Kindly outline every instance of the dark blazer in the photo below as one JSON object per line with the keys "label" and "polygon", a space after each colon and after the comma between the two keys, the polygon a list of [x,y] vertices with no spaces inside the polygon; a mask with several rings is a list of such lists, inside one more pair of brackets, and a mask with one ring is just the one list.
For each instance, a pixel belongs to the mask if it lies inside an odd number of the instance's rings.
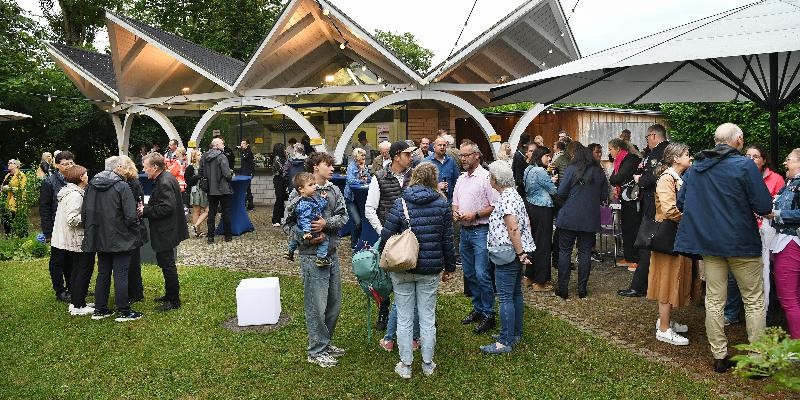
{"label": "dark blazer", "polygon": [[646,150],[645,156],[642,163],[644,167],[638,172],[642,174],[638,183],[640,189],[639,198],[643,215],[652,218],[655,216],[655,195],[656,185],[658,178],[653,171],[661,164],[665,148],[669,145],[669,141],[663,141],[654,148]]}
{"label": "dark blazer", "polygon": [[144,207],[143,216],[149,219],[151,244],[154,251],[159,252],[172,249],[189,237],[181,196],[180,188],[177,179],[167,171],[163,171],[156,178],[148,203]]}
{"label": "dark blazer", "polygon": [[603,170],[599,167],[592,166],[585,172],[583,182],[571,182],[575,173],[575,166],[571,165],[566,168],[563,181],[558,190],[558,195],[566,199],[565,203],[558,213],[555,227],[581,232],[600,232],[600,204],[608,198],[608,181]]}
{"label": "dark blazer", "polygon": [[630,153],[628,153],[625,158],[621,161],[620,166],[617,172],[612,174],[609,178],[609,183],[614,186],[622,186],[632,181],[633,180],[633,176],[636,172],[642,160],[637,155]]}

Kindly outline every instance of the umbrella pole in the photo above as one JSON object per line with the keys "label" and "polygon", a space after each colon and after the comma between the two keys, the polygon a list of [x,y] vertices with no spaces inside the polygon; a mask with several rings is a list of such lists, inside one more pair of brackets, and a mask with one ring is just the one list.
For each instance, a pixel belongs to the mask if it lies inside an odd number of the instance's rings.
{"label": "umbrella pole", "polygon": [[780,86],[778,82],[778,53],[770,53],[769,58],[770,86],[769,98],[766,103],[769,105],[770,121],[770,157],[775,166],[779,163],[778,157],[779,153],[779,134],[778,113],[780,105]]}

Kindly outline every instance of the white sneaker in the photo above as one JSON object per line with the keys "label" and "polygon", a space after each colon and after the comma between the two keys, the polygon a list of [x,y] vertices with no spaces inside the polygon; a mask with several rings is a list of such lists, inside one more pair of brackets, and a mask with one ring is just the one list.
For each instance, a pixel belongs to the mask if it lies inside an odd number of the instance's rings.
{"label": "white sneaker", "polygon": [[321,367],[326,368],[333,367],[337,365],[337,360],[326,352],[323,352],[313,357],[309,355],[307,358],[307,362],[315,364]]}
{"label": "white sneaker", "polygon": [[[684,333],[688,332],[688,326],[683,324],[678,323],[670,319],[669,328],[678,333]],[[660,323],[660,318],[656,320],[655,329],[659,331]]]}
{"label": "white sneaker", "polygon": [[689,340],[682,336],[677,333],[670,328],[666,331],[656,330],[656,340],[679,346],[684,346],[689,344]]}
{"label": "white sneaker", "polygon": [[69,312],[71,316],[83,316],[93,314],[95,310],[94,307],[88,305],[84,307],[78,308],[77,308],[70,304],[70,308]]}
{"label": "white sneaker", "polygon": [[423,361],[422,367],[422,371],[425,376],[430,376],[433,374],[436,367],[437,366],[435,362],[431,361],[430,363],[424,363]]}
{"label": "white sneaker", "polygon": [[273,223],[272,226],[275,227],[279,227],[282,225],[279,223]]}
{"label": "white sneaker", "polygon": [[396,366],[394,370],[401,378],[406,379],[410,379],[412,375],[412,371],[410,366],[406,365],[401,361],[396,364]]}

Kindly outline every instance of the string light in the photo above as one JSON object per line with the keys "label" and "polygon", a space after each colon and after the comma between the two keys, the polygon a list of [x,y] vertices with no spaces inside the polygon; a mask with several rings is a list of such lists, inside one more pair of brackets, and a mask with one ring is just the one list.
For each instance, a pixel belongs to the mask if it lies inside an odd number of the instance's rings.
{"label": "string light", "polygon": [[328,16],[330,14],[330,10],[328,8],[324,8],[322,12],[324,16]]}
{"label": "string light", "polygon": [[48,102],[51,102],[52,100],[51,96],[48,94],[47,99]]}
{"label": "string light", "polygon": [[347,45],[347,41],[340,43],[339,48],[343,50],[345,49]]}
{"label": "string light", "polygon": [[366,65],[362,65],[361,67],[361,71],[364,72],[367,70],[367,66]]}

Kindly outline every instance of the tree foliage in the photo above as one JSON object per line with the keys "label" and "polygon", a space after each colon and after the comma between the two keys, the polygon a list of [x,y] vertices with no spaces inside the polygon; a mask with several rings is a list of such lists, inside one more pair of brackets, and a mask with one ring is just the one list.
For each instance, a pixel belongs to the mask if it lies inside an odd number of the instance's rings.
{"label": "tree foliage", "polygon": [[419,45],[415,36],[411,32],[397,33],[390,31],[375,30],[375,36],[379,41],[396,55],[402,61],[418,73],[423,74],[430,68],[434,52]]}
{"label": "tree foliage", "polygon": [[193,42],[218,52],[240,60],[247,60],[255,51],[268,32],[282,8],[281,0],[212,0],[198,1],[176,0],[127,0],[126,14],[145,23],[159,27],[167,32],[173,33]]}
{"label": "tree foliage", "polygon": [[122,5],[124,0],[57,0],[58,8],[53,0],[39,0],[42,11],[51,28],[62,41],[69,46],[82,47],[90,46],[94,41],[96,34],[105,24],[105,9],[118,10]]}

